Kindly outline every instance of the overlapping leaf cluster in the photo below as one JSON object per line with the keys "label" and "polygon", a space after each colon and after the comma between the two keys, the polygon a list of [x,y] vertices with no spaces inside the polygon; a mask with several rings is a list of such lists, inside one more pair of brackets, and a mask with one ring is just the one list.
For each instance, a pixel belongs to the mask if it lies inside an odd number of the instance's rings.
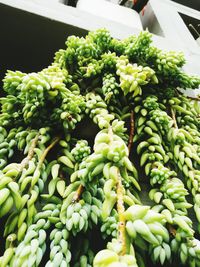
{"label": "overlapping leaf cluster", "polygon": [[[51,65],[37,73],[23,73],[19,71],[8,71],[3,81],[4,97],[1,97],[0,130],[0,214],[4,224],[5,253],[0,257],[0,267],[56,266],[67,267],[132,267],[155,266],[166,264],[173,265],[179,258],[181,266],[200,267],[200,243],[198,236],[200,221],[200,125],[198,100],[188,98],[179,93],[179,88],[199,88],[200,78],[186,74],[182,70],[185,60],[182,53],[163,51],[153,46],[150,33],[146,31],[123,40],[114,39],[106,29],[98,29],[84,37],[71,36],[67,38],[66,48],[58,51]],[[149,205],[143,204],[143,185],[142,178],[144,171],[149,190]],[[187,209],[194,209],[198,223],[196,233]],[[188,201],[187,195],[192,195],[192,201]]]}

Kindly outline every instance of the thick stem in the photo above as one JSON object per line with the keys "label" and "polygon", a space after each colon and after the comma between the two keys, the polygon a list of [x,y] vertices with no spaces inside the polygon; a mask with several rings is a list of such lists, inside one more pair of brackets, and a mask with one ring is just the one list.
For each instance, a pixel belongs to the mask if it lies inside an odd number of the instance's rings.
{"label": "thick stem", "polygon": [[130,122],[130,131],[128,145],[129,153],[130,153],[133,141],[134,131],[134,113],[135,112],[131,111]]}
{"label": "thick stem", "polygon": [[76,192],[72,200],[72,203],[74,203],[78,201],[79,200],[84,189],[84,186],[81,184],[80,184],[77,190],[76,191]]}
{"label": "thick stem", "polygon": [[47,155],[52,148],[59,142],[60,138],[61,137],[56,137],[52,142],[44,151],[40,159],[39,160],[37,168],[40,169]]}
{"label": "thick stem", "polygon": [[174,127],[178,129],[178,127],[176,119],[175,113],[173,109],[174,108],[171,108],[171,112],[172,118],[174,122]]}
{"label": "thick stem", "polygon": [[123,193],[124,188],[123,188],[121,176],[119,171],[118,172],[117,192],[117,210],[119,218],[119,227],[118,225],[119,240],[122,245],[121,255],[125,255],[126,253],[126,237],[125,222],[124,213],[125,211],[123,197],[124,194]]}
{"label": "thick stem", "polygon": [[111,125],[108,129],[108,133],[111,139],[110,140],[111,143],[113,140],[113,131]]}
{"label": "thick stem", "polygon": [[171,235],[175,237],[176,235],[176,229],[174,228],[173,227],[171,224],[167,224],[167,227]]}
{"label": "thick stem", "polygon": [[[122,178],[119,171],[118,170],[118,174],[117,191],[117,210],[119,218],[119,225],[118,230],[119,236],[119,240],[122,245],[121,255],[125,255],[126,253],[126,234],[125,223],[126,223],[124,215],[125,210],[123,198],[124,194],[124,190],[122,182]],[[129,153],[130,153],[133,141],[134,131],[134,113],[135,112],[131,111],[130,122],[130,130],[128,146]]]}
{"label": "thick stem", "polygon": [[[117,186],[116,190],[117,194],[117,210],[119,218],[118,233],[118,237],[119,241],[122,245],[122,249],[120,255],[125,255],[126,253],[126,237],[125,222],[124,213],[125,211],[123,198],[124,192],[123,193],[124,189],[122,183],[122,178],[118,169],[117,176]],[[111,143],[113,139],[113,134],[112,127],[110,127],[108,131],[109,135],[111,138]]]}
{"label": "thick stem", "polygon": [[14,244],[12,244],[16,241],[17,237],[15,233],[8,235],[8,237],[6,239],[6,249],[10,247],[14,247]]}
{"label": "thick stem", "polygon": [[192,100],[199,101],[200,101],[200,98],[196,97],[186,96],[187,98]]}
{"label": "thick stem", "polygon": [[38,172],[39,172],[39,175],[36,175],[36,178],[32,179],[30,190],[30,192],[33,188],[33,187],[38,181],[40,174],[40,170],[45,159],[50,150],[57,144],[60,139],[60,137],[56,137],[52,142],[44,151],[39,160],[38,164],[34,173],[34,174]]}
{"label": "thick stem", "polygon": [[193,97],[186,95],[185,95],[181,92],[177,90],[176,91],[177,95],[182,95],[187,98],[195,101],[200,101],[200,98],[198,97]]}
{"label": "thick stem", "polygon": [[21,171],[28,165],[29,161],[33,158],[34,152],[34,150],[37,144],[39,136],[39,134],[37,134],[33,140],[32,139],[31,145],[29,149],[27,157],[23,159],[20,165],[20,169]]}

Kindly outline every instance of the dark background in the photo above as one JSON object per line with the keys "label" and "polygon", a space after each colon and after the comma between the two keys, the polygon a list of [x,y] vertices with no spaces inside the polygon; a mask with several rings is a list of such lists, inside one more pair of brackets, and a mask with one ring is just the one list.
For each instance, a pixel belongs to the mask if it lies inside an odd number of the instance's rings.
{"label": "dark background", "polygon": [[177,2],[178,3],[186,6],[197,10],[200,11],[200,0],[173,0],[173,2]]}
{"label": "dark background", "polygon": [[12,70],[19,70],[23,72],[39,71],[48,66],[53,60],[54,55],[57,50],[65,47],[65,42],[68,36],[75,34],[76,35],[82,36],[86,34],[84,30],[76,27],[55,21],[11,7],[0,4],[0,30],[1,34],[0,47],[0,82],[2,79],[7,69]]}

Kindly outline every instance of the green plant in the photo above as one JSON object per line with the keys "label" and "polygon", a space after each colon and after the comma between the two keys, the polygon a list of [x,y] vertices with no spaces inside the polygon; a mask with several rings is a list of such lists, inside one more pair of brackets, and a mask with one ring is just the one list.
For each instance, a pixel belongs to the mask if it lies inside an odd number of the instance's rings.
{"label": "green plant", "polygon": [[[106,29],[100,29],[88,34],[85,38],[73,36],[67,37],[66,48],[56,52],[54,62],[48,67],[37,73],[7,72],[3,81],[5,96],[1,98],[0,130],[0,217],[7,218],[4,227],[5,251],[0,260],[0,267],[18,267],[39,266],[44,258],[48,257],[44,266],[105,267],[137,267],[171,264],[178,258],[182,266],[200,267],[200,242],[198,238],[200,202],[199,178],[200,174],[200,124],[198,99],[191,99],[181,94],[178,89],[197,88],[200,84],[200,78],[186,74],[181,69],[185,62],[183,54],[175,52],[165,52],[153,46],[150,33],[146,31],[123,40],[114,39]],[[144,205],[142,199],[143,189],[141,179],[141,172],[145,173],[146,181],[152,187],[149,191],[150,205]],[[193,207],[198,221],[198,228],[196,232],[187,210]],[[93,244],[92,237],[101,232],[99,245]],[[193,197],[193,204],[188,203],[187,196],[191,193]],[[48,244],[50,255],[45,251]]]}

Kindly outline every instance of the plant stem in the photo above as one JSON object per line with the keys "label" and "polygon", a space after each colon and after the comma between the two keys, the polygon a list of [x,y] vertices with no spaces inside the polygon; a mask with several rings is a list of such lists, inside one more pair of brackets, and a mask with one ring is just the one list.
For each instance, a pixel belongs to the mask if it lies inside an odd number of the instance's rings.
{"label": "plant stem", "polygon": [[[45,159],[50,150],[57,144],[60,139],[60,137],[56,137],[52,142],[44,151],[40,158],[37,166],[35,170],[34,174],[38,172],[39,172],[40,175],[40,170]],[[38,177],[36,176],[37,178],[36,179],[32,179],[30,190],[30,191],[32,190],[34,185],[38,182],[39,176]]]}
{"label": "plant stem", "polygon": [[[123,192],[124,190],[122,182],[122,178],[118,169],[118,175],[117,180],[118,178],[117,187],[117,210],[119,218],[119,225],[118,230],[119,236],[119,240],[122,245],[121,255],[125,255],[126,253],[126,236],[125,221],[124,214],[125,210],[123,198],[124,194]],[[130,153],[133,141],[134,131],[134,113],[135,112],[131,111],[130,122],[130,130],[128,146],[129,153]]]}
{"label": "plant stem", "polygon": [[199,101],[200,101],[200,98],[196,97],[186,96],[188,98],[192,100]]}
{"label": "plant stem", "polygon": [[84,187],[81,183],[76,191],[75,195],[73,196],[72,203],[74,203],[78,201],[79,200],[84,189]]}
{"label": "plant stem", "polygon": [[[124,213],[125,211],[123,198],[124,192],[123,194],[124,189],[122,183],[122,178],[118,168],[117,177],[117,186],[116,190],[117,196],[117,210],[119,218],[118,235],[119,240],[122,245],[121,255],[125,255],[126,251],[126,239],[125,222]],[[111,143],[113,139],[113,132],[111,126],[108,131],[111,138]]]}
{"label": "plant stem", "polygon": [[123,188],[121,176],[119,171],[118,172],[117,192],[117,210],[119,217],[119,226],[118,230],[119,236],[119,240],[122,245],[121,255],[125,255],[126,253],[126,237],[125,222],[124,213],[125,211],[123,197],[123,192],[124,188]]}
{"label": "plant stem", "polygon": [[178,129],[178,127],[176,119],[175,113],[173,109],[174,108],[171,108],[171,112],[172,118],[174,122],[174,127]]}
{"label": "plant stem", "polygon": [[113,131],[111,126],[109,126],[108,131],[108,133],[111,139],[110,142],[113,142]]}
{"label": "plant stem", "polygon": [[176,235],[176,230],[175,227],[174,229],[172,225],[168,224],[167,225],[168,229],[171,235],[175,237]]}
{"label": "plant stem", "polygon": [[181,92],[176,89],[176,93],[179,95],[181,95],[189,99],[197,101],[200,101],[200,98],[198,97],[193,97],[186,95],[185,95]]}
{"label": "plant stem", "polygon": [[44,151],[40,159],[39,160],[37,168],[40,169],[49,151],[57,144],[60,139],[60,137],[56,137],[52,142]]}
{"label": "plant stem", "polygon": [[131,111],[130,122],[130,131],[128,145],[129,153],[130,153],[133,141],[134,129],[134,113],[135,112]]}
{"label": "plant stem", "polygon": [[37,144],[39,136],[39,134],[37,134],[33,140],[32,139],[31,145],[29,149],[27,157],[23,159],[20,165],[20,171],[22,171],[33,157],[34,153],[34,150]]}

